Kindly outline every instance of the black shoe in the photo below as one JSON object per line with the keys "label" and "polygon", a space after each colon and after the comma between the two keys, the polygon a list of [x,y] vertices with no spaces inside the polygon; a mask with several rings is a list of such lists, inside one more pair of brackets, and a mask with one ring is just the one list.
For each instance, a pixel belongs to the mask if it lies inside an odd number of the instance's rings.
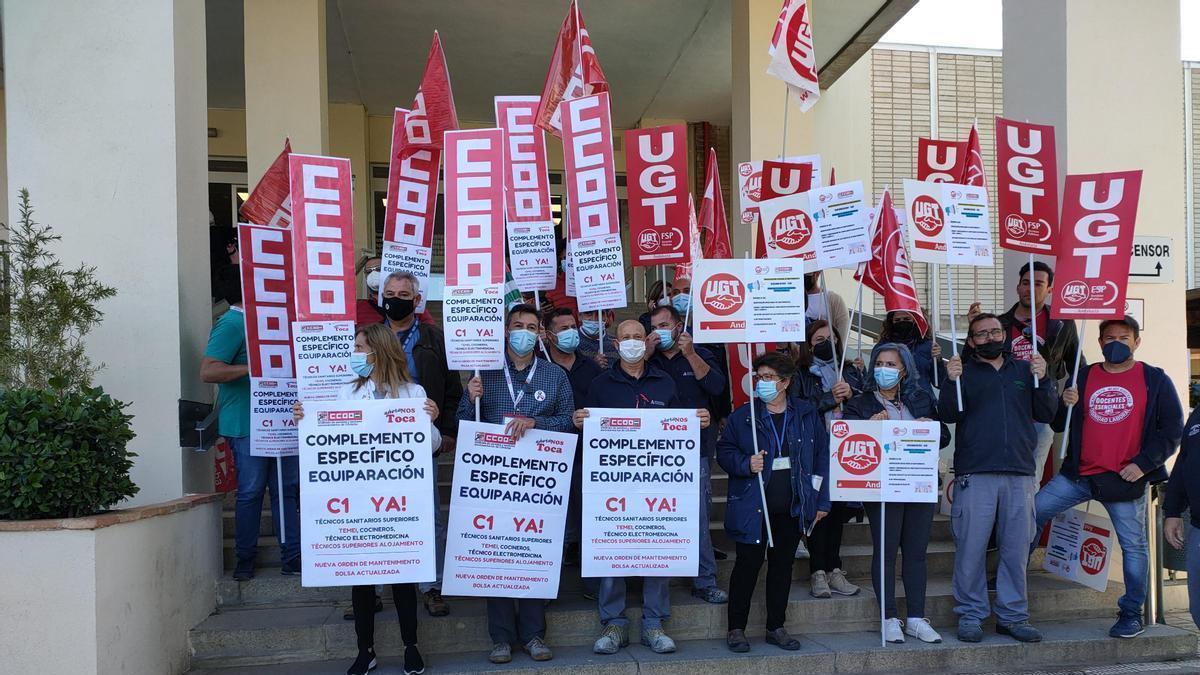
{"label": "black shoe", "polygon": [[281,569],[281,575],[286,576],[301,576],[301,558],[298,556],[292,560],[282,564]]}
{"label": "black shoe", "polygon": [[[383,611],[383,604],[380,596],[376,594],[374,604],[374,612],[377,614]],[[351,607],[345,611],[343,618],[347,621],[353,621],[355,617],[353,607]]]}
{"label": "black shoe", "polygon": [[373,648],[360,651],[356,660],[347,671],[347,675],[364,675],[378,667],[378,662]]}
{"label": "black shoe", "polygon": [[957,630],[957,639],[962,642],[975,643],[981,642],[983,638],[983,630],[979,623],[960,623]]}
{"label": "black shoe", "polygon": [[997,634],[1007,635],[1020,642],[1030,643],[1042,641],[1043,637],[1040,631],[1035,628],[1026,621],[1023,621],[1005,625],[997,622],[996,629]]}
{"label": "black shoe", "polygon": [[419,675],[423,673],[425,669],[425,663],[416,645],[409,645],[405,647],[404,662],[404,671],[405,675]]}
{"label": "black shoe", "polygon": [[801,643],[793,637],[782,627],[772,630],[766,632],[765,639],[768,644],[772,644],[777,646],[784,650],[793,651],[801,649]]}
{"label": "black shoe", "polygon": [[727,646],[731,652],[740,653],[745,653],[750,651],[750,645],[743,629],[735,629],[729,631],[727,637]]}
{"label": "black shoe", "polygon": [[239,559],[236,564],[232,579],[236,581],[242,582],[250,580],[254,576],[255,564],[255,560],[252,558],[248,559]]}

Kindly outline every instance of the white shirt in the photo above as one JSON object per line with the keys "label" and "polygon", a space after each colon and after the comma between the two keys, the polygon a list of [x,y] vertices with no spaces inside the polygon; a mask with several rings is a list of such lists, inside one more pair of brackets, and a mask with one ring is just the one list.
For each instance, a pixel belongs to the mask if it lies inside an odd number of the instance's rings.
{"label": "white shirt", "polygon": [[[338,400],[371,400],[375,398],[376,387],[373,380],[368,379],[362,387],[357,387],[357,379],[344,385],[339,392]],[[411,398],[428,399],[427,394],[421,385],[409,382],[401,385],[398,395],[386,398]],[[432,452],[441,447],[441,435],[435,423],[431,425],[430,439]]]}

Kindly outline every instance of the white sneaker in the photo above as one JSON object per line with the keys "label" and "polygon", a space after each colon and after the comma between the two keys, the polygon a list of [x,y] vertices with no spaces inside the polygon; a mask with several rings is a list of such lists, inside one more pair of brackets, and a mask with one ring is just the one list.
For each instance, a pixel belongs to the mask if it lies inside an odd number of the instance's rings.
{"label": "white sneaker", "polygon": [[795,559],[806,559],[810,557],[810,554],[803,540],[798,543],[795,553]]}
{"label": "white sneaker", "polygon": [[885,621],[884,630],[884,635],[885,641],[889,643],[900,644],[905,642],[901,621],[897,618],[890,618]]}
{"label": "white sneaker", "polygon": [[915,637],[921,641],[927,643],[941,643],[943,638],[932,628],[927,619],[923,618],[915,618],[909,617],[903,631],[908,635]]}

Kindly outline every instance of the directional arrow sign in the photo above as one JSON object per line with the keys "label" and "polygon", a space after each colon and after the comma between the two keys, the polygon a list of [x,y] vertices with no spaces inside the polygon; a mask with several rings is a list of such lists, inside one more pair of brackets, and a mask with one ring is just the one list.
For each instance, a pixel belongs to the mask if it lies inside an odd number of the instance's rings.
{"label": "directional arrow sign", "polygon": [[1149,283],[1169,283],[1173,281],[1175,263],[1174,258],[1175,252],[1172,237],[1135,236],[1129,274],[1129,281],[1134,284]]}

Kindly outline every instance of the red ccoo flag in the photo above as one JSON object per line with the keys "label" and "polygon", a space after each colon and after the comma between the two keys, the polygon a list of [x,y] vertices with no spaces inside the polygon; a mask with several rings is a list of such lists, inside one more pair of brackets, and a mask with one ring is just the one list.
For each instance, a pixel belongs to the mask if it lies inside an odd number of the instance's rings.
{"label": "red ccoo flag", "polygon": [[980,143],[976,125],[973,122],[966,145],[966,160],[959,180],[959,184],[981,187],[985,186],[984,166],[981,151]]}
{"label": "red ccoo flag", "polygon": [[911,312],[923,336],[927,332],[928,325],[921,309],[907,256],[903,239],[903,231],[898,224],[889,191],[885,189],[877,212],[872,234],[872,258],[864,264],[854,277],[883,297],[886,311],[906,311]]}
{"label": "red ccoo flag", "polygon": [[706,164],[706,183],[699,216],[699,228],[706,233],[704,242],[703,255],[704,259],[725,259],[732,258],[732,251],[727,220],[715,150],[710,147]]}
{"label": "red ccoo flag", "polygon": [[432,43],[421,83],[405,121],[405,146],[423,145],[442,148],[444,131],[457,130],[459,126],[445,57],[438,32],[434,31]]}
{"label": "red ccoo flag", "polygon": [[536,125],[556,136],[561,136],[560,105],[561,101],[609,91],[609,86],[591,43],[576,2],[572,0],[568,13],[560,29],[535,117]]}
{"label": "red ccoo flag", "polygon": [[268,168],[239,210],[242,221],[247,223],[277,227],[288,227],[291,223],[291,206],[288,158],[291,153],[290,139],[285,139],[284,148]]}

